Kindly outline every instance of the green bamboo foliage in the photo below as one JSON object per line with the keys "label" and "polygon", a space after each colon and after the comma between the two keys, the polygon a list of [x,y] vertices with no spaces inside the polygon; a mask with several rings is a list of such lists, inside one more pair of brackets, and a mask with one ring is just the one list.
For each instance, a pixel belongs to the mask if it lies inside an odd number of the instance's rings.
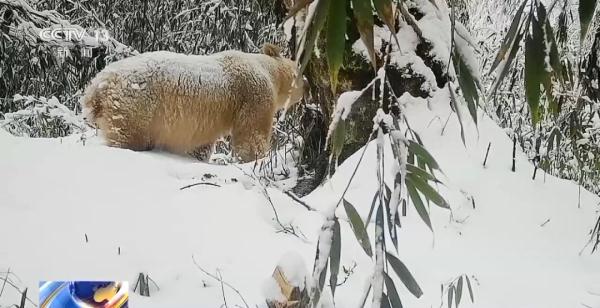
{"label": "green bamboo foliage", "polygon": [[[491,89],[493,95],[505,79],[513,64],[521,43],[524,41],[524,48],[523,52],[525,57],[524,80],[525,93],[530,112],[530,118],[534,128],[547,115],[556,116],[560,111],[557,102],[553,96],[554,81],[560,82],[564,87],[566,81],[564,77],[565,69],[560,59],[557,42],[545,7],[541,2],[533,0],[524,0],[518,9],[491,67],[490,73],[500,67]],[[594,5],[588,4],[593,13]],[[587,9],[584,14],[584,17],[589,13]],[[541,98],[545,97],[545,101]]]}

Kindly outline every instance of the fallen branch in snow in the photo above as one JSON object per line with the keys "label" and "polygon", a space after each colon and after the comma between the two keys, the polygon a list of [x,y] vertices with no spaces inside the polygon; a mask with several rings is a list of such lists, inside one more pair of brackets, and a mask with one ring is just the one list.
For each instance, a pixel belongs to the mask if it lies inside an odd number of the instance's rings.
{"label": "fallen branch in snow", "polygon": [[192,187],[202,185],[206,185],[218,187],[221,187],[221,185],[213,183],[205,182],[200,182],[198,183],[191,184],[180,188],[180,190],[183,190]]}
{"label": "fallen branch in snow", "polygon": [[[275,220],[282,229],[277,232],[281,232],[291,234],[299,238],[300,237],[293,225],[286,226],[280,221],[278,213],[267,190],[267,186],[263,185],[263,183],[259,180],[264,179],[267,181],[268,186],[270,182],[268,178],[258,178],[253,175],[248,173],[237,165],[232,165],[235,167],[255,182],[255,186],[260,187],[263,194],[270,205],[273,211]],[[301,231],[298,232],[303,235]]]}
{"label": "fallen branch in snow", "polygon": [[[27,296],[27,289],[26,287],[24,291],[21,291],[19,287],[15,285],[9,277],[10,274],[14,275],[14,273],[10,272],[10,268],[6,273],[6,277],[0,278],[0,280],[3,280],[2,292],[4,289],[5,285],[8,285],[7,284],[12,287],[23,296],[21,298],[22,305],[20,306],[24,307],[24,304],[25,300],[31,303],[34,307],[38,307],[39,306],[28,297]],[[1,292],[0,295],[2,294]]]}
{"label": "fallen branch in snow", "polygon": [[[200,270],[205,274],[214,279],[223,285],[227,286],[228,287],[235,292],[236,292],[244,304],[246,308],[250,308],[248,304],[238,289],[237,289],[230,284],[225,281],[221,278],[214,275],[203,269],[196,261],[193,255],[192,254],[192,258],[193,262],[199,270]],[[223,290],[223,295],[225,298],[224,292]],[[221,274],[217,271],[219,275]]]}
{"label": "fallen branch in snow", "polygon": [[293,192],[289,191],[285,191],[283,192],[291,198],[291,199],[300,204],[308,210],[311,211],[316,211],[316,209],[312,208],[312,207],[302,200],[296,195]]}
{"label": "fallen branch in snow", "polygon": [[293,225],[285,226],[282,223],[279,218],[278,213],[266,188],[261,185],[262,190],[264,195],[271,207],[274,213],[274,217],[281,229],[279,232],[283,232],[289,234],[291,234],[297,237],[301,237],[296,233],[296,230]]}

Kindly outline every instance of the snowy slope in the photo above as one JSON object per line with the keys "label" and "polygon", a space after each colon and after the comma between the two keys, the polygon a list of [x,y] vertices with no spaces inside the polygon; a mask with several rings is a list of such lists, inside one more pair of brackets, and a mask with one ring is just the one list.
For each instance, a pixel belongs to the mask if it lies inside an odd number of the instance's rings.
{"label": "snowy slope", "polygon": [[[220,307],[223,303],[221,285],[198,268],[220,275],[240,292],[250,307],[264,306],[264,297],[273,293],[269,278],[276,265],[292,253],[304,260],[304,272],[312,270],[317,234],[324,219],[319,212],[309,212],[275,188],[267,188],[282,225],[293,225],[299,236],[282,233],[260,185],[248,177],[252,166],[221,166],[204,164],[162,153],[148,152],[141,153],[106,147],[98,137],[90,137],[84,146],[77,136],[54,140],[16,138],[0,132],[0,273],[9,270],[17,274],[12,280],[21,288],[30,287],[30,298],[37,302],[37,281],[53,279],[122,279],[133,283],[140,272],[147,273],[161,289],[151,288],[151,298],[132,295],[130,307]],[[582,189],[579,208],[577,185],[541,173],[532,181],[533,166],[520,153],[517,158],[517,172],[511,173],[512,143],[490,118],[481,115],[478,136],[474,126],[467,127],[467,147],[463,146],[456,117],[452,115],[441,137],[441,132],[450,111],[442,96],[430,111],[424,101],[409,102],[406,112],[412,127],[417,130],[445,173],[441,177],[446,185],[439,187],[452,205],[452,213],[432,206],[431,215],[435,233],[431,233],[410,206],[399,235],[400,257],[412,272],[424,291],[423,297],[415,299],[397,282],[405,307],[437,307],[443,302],[440,285],[462,274],[474,275],[475,305],[463,298],[462,307],[600,307],[600,255],[589,255],[589,249],[579,255],[600,208],[599,198]],[[347,223],[342,222],[342,266],[357,264],[354,272],[336,293],[336,307],[355,307],[373,265],[355,241]],[[365,218],[376,186],[375,146],[371,145],[347,196]],[[318,209],[327,209],[337,201],[358,159],[356,155],[346,161],[331,180],[303,200]],[[228,307],[246,306],[235,291],[224,287]],[[18,293],[8,287],[0,298],[0,306],[17,303]],[[492,145],[486,168],[481,165],[489,141]],[[209,182],[220,186],[200,185],[181,190],[183,186],[198,182]]]}

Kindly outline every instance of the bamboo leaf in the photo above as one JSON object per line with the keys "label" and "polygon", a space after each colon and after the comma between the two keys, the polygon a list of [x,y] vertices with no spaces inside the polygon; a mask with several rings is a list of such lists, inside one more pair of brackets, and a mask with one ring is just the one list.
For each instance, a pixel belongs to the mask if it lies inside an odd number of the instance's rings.
{"label": "bamboo leaf", "polygon": [[403,308],[402,304],[395,285],[393,281],[390,276],[386,273],[384,271],[384,279],[386,287],[387,292],[390,302],[392,308]]}
{"label": "bamboo leaf", "polygon": [[473,72],[469,68],[466,64],[462,54],[456,48],[455,56],[453,61],[458,79],[459,84],[468,107],[469,112],[476,125],[477,123],[477,109],[479,100],[479,96],[477,82]]}
{"label": "bamboo leaf", "polygon": [[362,297],[360,301],[361,305],[358,307],[364,307],[366,303],[368,296],[372,288],[372,283],[369,283],[368,286],[368,288],[365,293],[362,294]]}
{"label": "bamboo leaf", "polygon": [[525,73],[524,80],[527,99],[531,114],[532,123],[534,128],[539,121],[541,116],[540,100],[541,94],[540,87],[547,73],[545,70],[545,45],[542,24],[535,18],[532,19],[532,34],[527,36],[525,43]]}
{"label": "bamboo leaf", "polygon": [[299,54],[299,61],[300,65],[299,70],[299,76],[303,73],[312,55],[313,50],[315,46],[315,43],[324,24],[328,13],[331,0],[316,0],[318,1],[314,10],[314,13],[306,25],[298,50],[295,54]]}
{"label": "bamboo leaf", "polygon": [[426,198],[435,204],[443,208],[450,209],[448,202],[434,189],[427,182],[421,178],[411,173],[409,173],[406,180],[412,184],[413,184],[415,188],[419,190]]}
{"label": "bamboo leaf", "polygon": [[336,90],[339,70],[342,64],[345,48],[346,20],[346,0],[330,0],[331,2],[329,9],[329,12],[327,24],[327,60],[329,68],[331,91],[335,94]]}
{"label": "bamboo leaf", "polygon": [[491,93],[495,93],[510,70],[511,65],[515,58],[520,47],[520,43],[524,36],[525,32],[527,32],[529,23],[530,23],[530,19],[528,19],[525,26],[524,30],[522,25],[517,32],[517,35],[515,39],[512,43],[508,57],[503,61],[504,63],[500,72],[495,79],[493,84]]}
{"label": "bamboo leaf", "polygon": [[579,0],[579,10],[580,28],[581,26],[580,33],[580,45],[582,45],[593,17],[597,3],[597,0]]}
{"label": "bamboo leaf", "polygon": [[[397,252],[398,250],[398,242],[397,231],[395,226],[395,222],[398,220],[399,221],[398,215],[398,211],[396,211],[396,212],[392,217],[392,215],[388,215],[388,229],[390,236],[390,238],[393,244]],[[390,211],[390,204],[391,203],[387,202],[387,212],[391,214]]]}
{"label": "bamboo leaf", "polygon": [[376,59],[374,45],[374,41],[373,28],[374,24],[372,12],[371,1],[363,0],[352,0],[353,10],[359,32],[362,40],[364,44],[367,49],[374,71],[376,71]]}
{"label": "bamboo leaf", "polygon": [[392,34],[400,51],[400,45],[395,29],[395,8],[393,2],[390,0],[373,0],[374,6],[380,19],[384,21],[389,30]]}
{"label": "bamboo leaf", "polygon": [[391,254],[386,252],[387,259],[392,268],[396,273],[400,279],[407,288],[415,297],[420,298],[423,293],[421,289],[416,281],[413,276],[405,265],[398,258]]}
{"label": "bamboo leaf", "polygon": [[378,199],[379,193],[380,192],[376,191],[373,197],[373,198],[369,212],[365,223],[365,229],[369,225],[374,209]]}
{"label": "bamboo leaf", "polygon": [[337,281],[339,270],[340,265],[341,247],[341,238],[340,225],[337,217],[334,218],[333,233],[332,244],[330,254],[330,281],[329,279],[332,294],[332,298],[335,294],[335,290],[337,285]]}
{"label": "bamboo leaf", "polygon": [[554,140],[556,136],[556,126],[555,129],[554,127],[549,135],[547,142],[547,151],[548,153],[552,151],[553,149],[554,144]]}
{"label": "bamboo leaf", "polygon": [[456,295],[455,299],[456,307],[459,307],[460,302],[462,297],[463,281],[463,277],[461,276],[458,281],[457,283],[456,290]]}
{"label": "bamboo leaf", "polygon": [[388,294],[383,293],[382,295],[381,302],[381,308],[391,308],[389,299],[387,295]]}
{"label": "bamboo leaf", "polygon": [[414,154],[418,157],[419,161],[424,161],[427,165],[430,168],[442,171],[441,170],[438,164],[431,154],[420,144],[411,140],[409,140],[409,153],[413,153]]}
{"label": "bamboo leaf", "polygon": [[340,118],[333,132],[331,137],[332,151],[332,155],[337,159],[340,155],[343,149],[345,143],[346,135],[346,121]]}
{"label": "bamboo leaf", "polygon": [[345,210],[347,215],[349,219],[350,225],[358,241],[365,252],[368,256],[372,257],[372,251],[370,241],[363,222],[361,218],[355,208],[351,203],[344,199],[343,201]]}
{"label": "bamboo leaf", "polygon": [[411,200],[417,212],[421,218],[426,224],[430,229],[432,231],[433,231],[429,215],[423,202],[418,192],[412,183],[409,183],[407,180],[406,187],[407,189]]}
{"label": "bamboo leaf", "polygon": [[501,46],[499,51],[491,67],[490,72],[493,72],[501,61],[505,60],[507,53],[510,54],[509,52],[514,43],[515,38],[517,38],[517,31],[521,22],[522,17],[525,6],[528,0],[523,0],[522,4],[517,11],[508,31]]}
{"label": "bamboo leaf", "polygon": [[393,4],[391,0],[373,0],[373,3],[378,15],[386,24],[388,28],[391,32],[394,32],[395,27],[394,8]]}
{"label": "bamboo leaf", "polygon": [[321,272],[319,276],[318,284],[318,288],[316,291],[316,293],[313,298],[313,307],[317,307],[320,298],[324,287],[327,270],[326,271],[328,260],[326,260],[326,263],[324,268]]}
{"label": "bamboo leaf", "polygon": [[472,303],[474,303],[474,297],[472,288],[471,283],[469,277],[465,275],[466,280],[469,293],[470,297]]}
{"label": "bamboo leaf", "polygon": [[[448,308],[451,308],[452,306],[455,289],[453,285],[451,285],[448,290]],[[456,308],[458,308],[457,306]]]}

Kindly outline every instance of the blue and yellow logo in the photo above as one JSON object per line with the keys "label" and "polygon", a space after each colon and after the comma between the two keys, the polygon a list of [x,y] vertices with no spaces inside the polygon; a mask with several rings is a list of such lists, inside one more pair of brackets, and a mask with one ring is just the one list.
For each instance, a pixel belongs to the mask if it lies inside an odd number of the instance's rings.
{"label": "blue and yellow logo", "polygon": [[127,282],[104,281],[46,281],[40,283],[39,301],[41,308],[77,308],[81,307],[88,308],[124,308],[128,307],[128,300],[129,288]]}

